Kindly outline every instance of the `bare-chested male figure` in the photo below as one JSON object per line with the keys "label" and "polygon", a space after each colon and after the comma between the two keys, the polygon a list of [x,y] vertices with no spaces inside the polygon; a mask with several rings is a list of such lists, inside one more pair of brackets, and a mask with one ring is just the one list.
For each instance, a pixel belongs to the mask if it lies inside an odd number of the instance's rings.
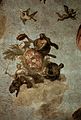
{"label": "bare-chested male figure", "polygon": [[[51,50],[51,46],[56,48],[57,50],[59,48],[58,45],[52,42],[51,42],[50,38],[46,37],[47,36],[43,33],[39,34],[39,38],[38,38],[34,40],[30,39],[24,32],[24,34],[20,34],[17,38],[17,40],[21,41],[25,39],[26,37],[27,39],[29,42],[29,43],[33,43],[34,47],[34,49],[35,49],[39,52],[44,56],[49,55],[47,56],[52,56],[50,57],[56,58],[56,56],[51,54],[49,54],[50,50]],[[23,36],[23,37],[22,38],[22,36]]]}
{"label": "bare-chested male figure", "polygon": [[33,77],[28,74],[28,70],[26,68],[22,67],[22,65],[21,64],[17,64],[16,68],[17,66],[17,69],[14,75],[12,75],[8,72],[6,70],[5,74],[7,74],[11,77],[12,77],[13,80],[16,80],[18,78],[19,81],[20,79],[23,83],[26,82],[21,80],[25,80],[20,78],[22,77],[21,76],[26,78],[27,80],[31,82],[33,87],[35,87],[35,84],[33,79],[31,78]]}

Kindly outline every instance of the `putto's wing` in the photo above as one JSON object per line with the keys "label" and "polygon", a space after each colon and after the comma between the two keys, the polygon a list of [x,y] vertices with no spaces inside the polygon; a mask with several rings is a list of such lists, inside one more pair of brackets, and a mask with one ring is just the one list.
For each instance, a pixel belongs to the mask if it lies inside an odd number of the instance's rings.
{"label": "putto's wing", "polygon": [[71,16],[72,21],[73,20],[76,20],[76,14],[75,14]]}
{"label": "putto's wing", "polygon": [[35,13],[36,15],[38,11],[37,11],[33,13],[29,16],[34,17],[35,15]]}
{"label": "putto's wing", "polygon": [[68,6],[64,5],[64,9],[67,14],[69,13],[68,8]]}
{"label": "putto's wing", "polygon": [[29,15],[30,8],[26,9],[28,10],[22,11],[26,13],[26,15]]}

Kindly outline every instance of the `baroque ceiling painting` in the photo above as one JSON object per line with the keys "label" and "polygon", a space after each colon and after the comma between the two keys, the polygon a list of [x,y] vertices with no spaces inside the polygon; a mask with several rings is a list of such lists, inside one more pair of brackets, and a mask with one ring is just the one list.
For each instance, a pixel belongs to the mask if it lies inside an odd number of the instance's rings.
{"label": "baroque ceiling painting", "polygon": [[81,120],[81,0],[23,0],[0,0],[0,120]]}

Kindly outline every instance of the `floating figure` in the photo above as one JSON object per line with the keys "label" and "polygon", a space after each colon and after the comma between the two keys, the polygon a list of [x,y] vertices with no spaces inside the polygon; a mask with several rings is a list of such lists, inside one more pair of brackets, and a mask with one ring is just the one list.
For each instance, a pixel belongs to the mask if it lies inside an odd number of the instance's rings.
{"label": "floating figure", "polygon": [[72,20],[76,20],[76,11],[73,10],[75,9],[69,9],[68,6],[64,5],[65,14],[60,15],[62,14],[58,13],[58,12],[55,13],[59,16],[58,21],[62,21],[66,19],[71,18]]}
{"label": "floating figure", "polygon": [[[48,79],[52,81],[56,80],[60,80],[60,68],[61,70],[64,66],[64,64],[60,63],[62,64],[58,65],[55,63],[49,62],[46,67],[45,74],[44,76],[44,74],[42,75],[37,73],[33,73],[33,71],[31,70],[27,72],[30,72],[26,74],[24,71],[23,69],[22,71],[20,64],[18,64],[18,70],[16,71],[15,78],[12,82],[9,88],[10,93],[15,93],[13,92],[18,91],[16,93],[16,97],[17,97],[20,90],[20,87],[24,84],[28,85],[27,86],[27,88],[33,88],[31,87],[36,88],[35,84],[40,83],[44,83],[44,78]],[[7,75],[12,76],[8,73],[5,74],[9,74]]]}
{"label": "floating figure", "polygon": [[36,11],[31,14],[29,14],[30,10],[30,8],[29,8],[25,11],[21,11],[20,16],[21,19],[24,24],[26,24],[24,23],[28,20],[32,20],[37,21],[34,17],[37,13],[39,11]]}
{"label": "floating figure", "polygon": [[[14,93],[15,91],[18,91],[16,92],[16,98],[17,97],[20,90],[20,88],[23,84],[26,84],[27,85],[27,88],[31,88],[32,86],[33,88],[37,88],[34,84],[37,84],[37,83],[43,83],[44,82],[43,79],[40,78],[41,76],[37,74],[36,74],[32,77],[32,76],[20,76],[20,77],[18,77],[14,80],[12,82],[9,88],[10,93]],[[34,84],[33,85],[31,81],[33,81]],[[40,79],[39,78],[40,78]],[[34,86],[33,86],[34,85]]]}
{"label": "floating figure", "polygon": [[[21,76],[21,77],[14,80],[12,82],[9,88],[10,93],[15,93],[13,92],[18,91],[16,93],[16,97],[17,97],[20,90],[21,85],[26,84],[27,84],[27,88],[31,88],[32,86],[32,82],[31,84],[30,80],[27,79],[23,76]],[[29,79],[34,79],[30,77]]]}
{"label": "floating figure", "polygon": [[61,63],[59,66],[58,64],[51,62],[49,62],[46,66],[45,74],[45,78],[51,80],[52,81],[60,79],[60,71],[64,66],[65,65]]}
{"label": "floating figure", "polygon": [[74,120],[81,120],[81,108],[79,108],[79,109],[75,111],[72,115],[72,116]]}
{"label": "floating figure", "polygon": [[81,50],[81,26],[80,24],[77,34],[76,39],[76,43],[79,49]]}
{"label": "floating figure", "polygon": [[[46,0],[43,0],[44,4],[46,3]],[[39,1],[41,2],[42,0]]]}
{"label": "floating figure", "polygon": [[[20,90],[20,87],[24,84],[28,85],[27,86],[27,88],[32,88],[30,87],[37,88],[34,84],[34,87],[31,81],[34,81],[36,85],[38,83],[43,83],[44,82],[43,79],[40,78],[40,75],[36,74],[36,75],[32,77],[33,76],[22,76],[18,77],[14,80],[12,82],[9,88],[10,93],[15,93],[13,92],[18,91],[16,93],[16,97],[17,97]],[[41,80],[38,79],[39,77],[40,79]],[[34,78],[33,79],[33,77],[34,77]]]}
{"label": "floating figure", "polygon": [[44,56],[48,55],[49,56],[56,58],[56,56],[49,54],[50,50],[51,50],[51,46],[56,48],[57,49],[58,49],[58,45],[54,43],[51,42],[50,38],[46,37],[47,36],[43,33],[42,33],[38,36],[40,36],[38,39],[34,40],[34,45],[36,50],[38,51]]}
{"label": "floating figure", "polygon": [[55,58],[56,58],[56,56],[51,54],[49,54],[50,50],[51,50],[51,46],[56,48],[57,50],[59,48],[57,44],[51,42],[50,38],[46,37],[47,36],[43,33],[42,33],[38,36],[41,36],[37,39],[33,40],[29,38],[26,34],[19,34],[21,35],[17,36],[17,40],[19,40],[20,41],[25,39],[26,37],[27,39],[29,42],[29,43],[33,43],[34,47],[34,49],[41,53],[43,56],[43,57],[47,55],[52,57]]}
{"label": "floating figure", "polygon": [[26,68],[22,68],[21,65],[22,64],[17,64],[17,69],[14,75],[12,75],[8,72],[6,70],[5,74],[8,74],[11,78],[12,76],[13,80],[9,88],[10,93],[15,93],[13,92],[18,91],[16,93],[16,97],[17,97],[20,90],[20,87],[24,84],[28,85],[27,86],[27,88],[32,88],[30,87],[36,88],[36,85],[35,84],[39,83],[43,83],[44,82],[43,78],[40,74],[36,73],[35,73],[31,70],[28,71]]}

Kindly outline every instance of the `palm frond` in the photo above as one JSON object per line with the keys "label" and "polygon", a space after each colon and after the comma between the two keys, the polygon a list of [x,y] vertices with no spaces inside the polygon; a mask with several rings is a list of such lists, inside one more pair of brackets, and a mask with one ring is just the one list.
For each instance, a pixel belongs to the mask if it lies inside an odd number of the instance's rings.
{"label": "palm frond", "polygon": [[4,59],[6,59],[15,60],[17,56],[23,55],[23,53],[22,49],[20,49],[18,44],[13,44],[15,45],[10,45],[9,49],[8,49],[3,53],[4,55]]}

